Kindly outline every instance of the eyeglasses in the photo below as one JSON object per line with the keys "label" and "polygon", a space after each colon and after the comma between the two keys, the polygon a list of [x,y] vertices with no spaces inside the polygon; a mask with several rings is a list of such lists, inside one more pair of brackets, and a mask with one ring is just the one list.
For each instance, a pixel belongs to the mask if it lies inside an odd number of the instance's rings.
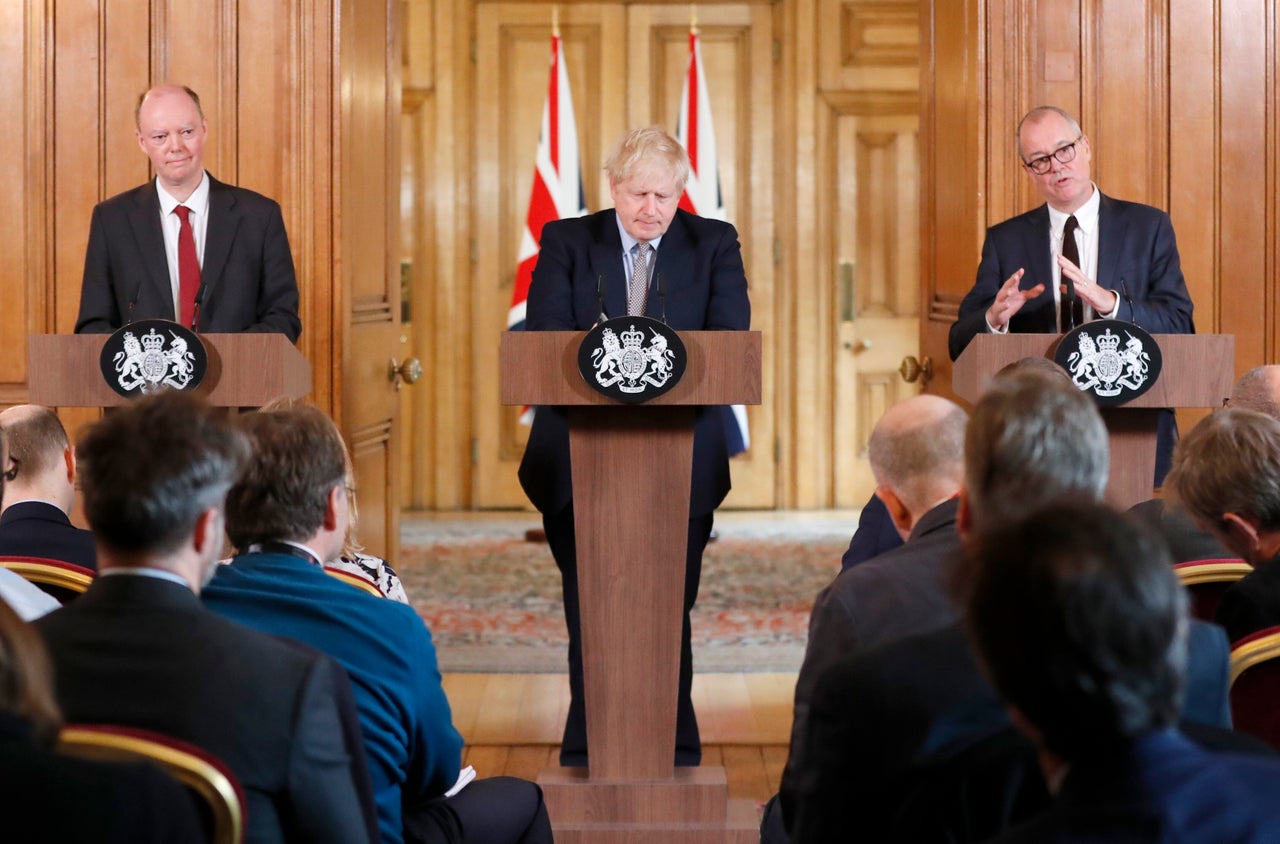
{"label": "eyeglasses", "polygon": [[1083,136],[1079,136],[1072,142],[1055,150],[1050,154],[1038,157],[1024,162],[1024,166],[1032,172],[1038,175],[1048,174],[1052,166],[1051,160],[1055,159],[1059,162],[1065,164],[1071,162],[1076,156],[1076,146]]}

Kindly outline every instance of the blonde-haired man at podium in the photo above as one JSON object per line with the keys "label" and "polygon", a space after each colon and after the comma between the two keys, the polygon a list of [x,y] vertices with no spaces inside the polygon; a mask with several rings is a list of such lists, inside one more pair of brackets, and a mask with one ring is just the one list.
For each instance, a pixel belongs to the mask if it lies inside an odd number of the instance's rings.
{"label": "blonde-haired man at podium", "polygon": [[[751,319],[747,286],[736,229],[727,223],[701,217],[677,208],[690,171],[687,155],[677,141],[658,126],[628,131],[617,143],[605,166],[615,207],[589,216],[549,222],[542,231],[539,255],[527,299],[527,330],[588,330],[603,316],[643,315],[662,320],[676,330],[747,330]],[[588,764],[575,535],[567,421],[563,408],[539,407],[519,473],[522,488],[542,514],[550,548],[562,575],[568,632],[571,699],[560,756],[561,765],[582,766]],[[697,597],[702,554],[712,529],[714,511],[730,489],[728,458],[722,419],[712,408],[700,408],[695,426],[675,754],[676,765],[699,765],[701,758],[700,738],[691,699],[692,659],[689,613]]]}

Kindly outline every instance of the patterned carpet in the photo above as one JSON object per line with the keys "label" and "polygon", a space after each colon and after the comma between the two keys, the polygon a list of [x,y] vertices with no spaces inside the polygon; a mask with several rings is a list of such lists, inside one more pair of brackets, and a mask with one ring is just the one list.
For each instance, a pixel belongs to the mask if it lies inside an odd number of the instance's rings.
{"label": "patterned carpet", "polygon": [[[402,548],[397,567],[411,601],[432,631],[443,672],[564,672],[567,637],[562,616],[560,578],[545,544],[524,541],[525,530],[539,526],[532,517],[453,520],[433,517],[406,517],[402,525]],[[698,602],[692,618],[695,671],[703,672],[798,671],[805,643],[809,613],[814,597],[834,576],[856,522],[847,514],[732,514],[717,517],[718,539],[707,547]]]}

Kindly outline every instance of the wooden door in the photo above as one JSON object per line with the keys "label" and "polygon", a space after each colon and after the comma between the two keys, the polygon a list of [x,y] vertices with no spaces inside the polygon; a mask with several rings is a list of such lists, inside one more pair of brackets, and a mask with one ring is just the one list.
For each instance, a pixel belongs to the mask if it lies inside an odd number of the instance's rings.
{"label": "wooden door", "polygon": [[[483,3],[476,6],[476,99],[473,335],[475,431],[473,501],[478,508],[528,507],[515,476],[528,431],[518,422],[518,410],[497,405],[497,336],[505,327],[519,243],[527,211],[533,158],[547,82],[547,64],[553,7],[549,4]],[[628,128],[658,122],[673,132],[688,55],[689,7],[586,4],[559,6],[559,22],[577,117],[584,186],[589,212],[612,207],[602,163],[615,139]],[[765,362],[772,360],[773,321],[772,102],[773,80],[772,16],[769,6],[737,4],[700,8],[698,20],[716,130],[722,188],[728,217],[740,231],[753,309],[753,327],[764,332]],[[749,409],[753,447],[733,462],[734,489],[726,506],[770,508],[776,501],[772,400],[773,372],[765,368],[763,405]]]}
{"label": "wooden door", "polygon": [[820,141],[831,176],[819,182],[832,227],[820,238],[823,270],[836,276],[836,344],[834,348],[834,421],[836,464],[832,505],[838,508],[863,507],[875,485],[866,456],[871,429],[889,406],[919,391],[919,381],[908,383],[898,372],[903,357],[918,354],[918,190],[917,119],[914,95],[830,97]]}
{"label": "wooden door", "polygon": [[399,209],[398,194],[401,99],[397,4],[388,2],[373,4],[344,0],[342,14],[340,128],[341,153],[337,261],[338,266],[337,309],[341,324],[341,424],[355,464],[362,541],[370,552],[395,560],[399,549],[400,437],[400,379],[393,374],[392,361],[398,358],[400,342]]}

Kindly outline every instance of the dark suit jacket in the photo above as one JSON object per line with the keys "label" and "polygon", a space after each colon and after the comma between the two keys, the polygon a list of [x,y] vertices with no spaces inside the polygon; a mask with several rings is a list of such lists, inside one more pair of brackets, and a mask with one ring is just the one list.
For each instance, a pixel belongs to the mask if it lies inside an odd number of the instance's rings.
{"label": "dark suit jacket", "polygon": [[[962,625],[956,624],[841,660],[820,678],[812,700],[804,743],[804,764],[783,787],[792,794],[785,818],[794,843],[842,841],[850,829],[859,829],[859,841],[886,841],[912,765],[930,752],[967,736],[987,734],[1008,725],[1002,706],[971,653]],[[1225,634],[1218,626],[1192,621],[1189,629],[1187,683],[1182,718],[1221,727],[1230,727],[1227,687],[1229,656]]]}
{"label": "dark suit jacket", "polygon": [[953,498],[924,513],[903,545],[841,573],[817,597],[811,616],[807,646],[796,684],[790,750],[782,778],[779,801],[785,817],[793,813],[794,780],[806,766],[806,736],[814,693],[822,675],[832,666],[872,648],[952,624],[957,617],[946,579],[962,547],[956,528],[958,498]]}
{"label": "dark suit jacket", "polygon": [[[1100,196],[1097,284],[1115,291],[1121,296],[1117,319],[1133,322],[1151,333],[1194,333],[1193,308],[1183,277],[1174,232],[1168,215],[1158,208]],[[1025,304],[1010,322],[1009,330],[1014,333],[1058,333],[1052,286],[1049,219],[1047,204],[988,228],[975,284],[960,304],[958,320],[950,328],[949,353],[954,361],[975,335],[987,332],[985,315],[1001,286],[1019,267],[1026,270],[1018,286],[1025,291],[1043,282],[1045,289],[1041,295]]]}
{"label": "dark suit jacket", "polygon": [[1150,499],[1131,506],[1127,512],[1152,528],[1163,538],[1169,547],[1175,563],[1213,559],[1232,559],[1237,557],[1209,533],[1200,529],[1190,515],[1182,507],[1169,504],[1165,499]]}
{"label": "dark suit jacket", "polygon": [[858,525],[851,539],[849,548],[842,556],[841,571],[901,546],[903,542],[884,503],[873,493],[860,512]]}
{"label": "dark suit jacket", "polygon": [[93,841],[97,844],[195,844],[211,839],[203,827],[195,798],[179,782],[151,764],[103,762],[63,756],[38,745],[30,726],[13,715],[0,711],[0,771],[4,771],[4,788],[0,789],[0,815],[3,819],[4,840],[10,844],[45,844],[49,842]]}
{"label": "dark suit jacket", "polygon": [[247,798],[248,842],[360,842],[368,839],[334,694],[336,665],[328,658],[304,646],[256,632],[222,618],[204,608],[191,590],[172,582],[139,575],[101,575],[79,600],[40,619],[37,628],[44,636],[53,659],[59,701],[68,721],[109,723],[148,729],[187,741],[219,757],[239,779]]}
{"label": "dark suit jacket", "polygon": [[[659,245],[646,316],[661,318],[664,307],[667,324],[678,330],[748,330],[751,317],[746,282],[736,230],[730,225],[679,210]],[[528,330],[590,330],[601,312],[599,288],[603,277],[605,311],[610,317],[626,316],[626,298],[622,246],[614,209],[584,217],[560,220],[545,224],[527,301],[526,326]],[[533,504],[543,513],[554,514],[563,509],[572,497],[567,420],[562,407],[537,410],[519,472],[520,483]],[[701,409],[697,416],[694,441],[691,516],[711,514],[730,489],[727,449],[721,415]],[[656,295],[659,275],[666,295]]]}
{"label": "dark suit jacket", "polygon": [[[301,330],[298,314],[299,296],[291,252],[279,205],[275,201],[247,189],[224,184],[210,177],[209,214],[201,275],[204,292],[199,317],[199,330],[206,333],[280,332],[296,343]],[[109,333],[136,319],[175,319],[175,309],[161,226],[159,201],[154,180],[99,203],[93,211],[87,248],[76,333]]]}
{"label": "dark suit jacket", "polygon": [[91,532],[73,526],[66,514],[58,506],[42,501],[26,501],[13,504],[0,513],[0,555],[40,557],[57,560],[96,570],[96,553]]}
{"label": "dark suit jacket", "polygon": [[1047,813],[992,840],[1001,844],[1071,843],[1166,841],[1211,844],[1258,844],[1280,841],[1280,802],[1276,798],[1276,784],[1280,779],[1280,760],[1249,754],[1213,754],[1199,747],[1173,729],[1150,734],[1100,757],[1074,760],[1055,802]]}
{"label": "dark suit jacket", "polygon": [[1223,591],[1215,613],[1215,621],[1224,627],[1230,641],[1235,642],[1253,633],[1280,624],[1280,557],[1258,566],[1250,573]]}

